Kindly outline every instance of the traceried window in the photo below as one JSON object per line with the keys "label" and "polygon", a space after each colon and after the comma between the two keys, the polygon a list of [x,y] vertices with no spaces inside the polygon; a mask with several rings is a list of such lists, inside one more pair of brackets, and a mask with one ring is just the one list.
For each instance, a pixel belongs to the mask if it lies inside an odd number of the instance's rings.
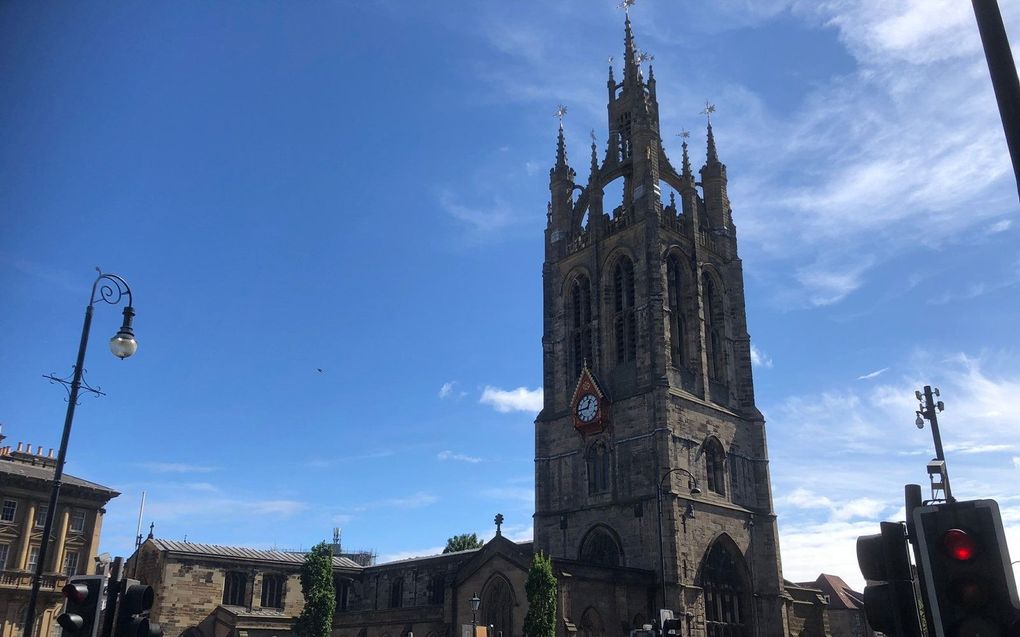
{"label": "traceried window", "polygon": [[682,291],[683,281],[680,260],[674,255],[667,260],[667,279],[668,305],[670,312],[671,359],[673,366],[680,368],[687,365],[688,359],[686,344],[687,328],[683,305],[683,296]]}
{"label": "traceried window", "polygon": [[636,357],[636,329],[634,275],[633,264],[629,258],[624,257],[618,260],[613,272],[613,300],[616,359],[618,363],[633,361]]}
{"label": "traceried window", "polygon": [[724,464],[725,454],[718,440],[714,438],[710,438],[704,445],[704,454],[707,478],[707,484],[709,491],[722,495],[726,495],[725,480],[725,473]]}
{"label": "traceried window", "polygon": [[63,563],[62,572],[65,576],[70,577],[78,574],[77,573],[79,560],[79,552],[69,552],[65,554]]}
{"label": "traceried window", "polygon": [[723,344],[723,337],[724,317],[717,289],[711,276],[705,274],[703,278],[703,289],[708,369],[708,376],[714,380],[725,380],[725,354]]}
{"label": "traceried window", "polygon": [[593,361],[592,336],[591,286],[588,278],[582,275],[575,278],[570,290],[569,303],[569,334],[570,352],[569,369],[572,381],[578,377],[585,362],[591,365]]}
{"label": "traceried window", "polygon": [[48,511],[48,505],[41,504],[36,507],[34,518],[34,527],[39,529],[44,528],[47,515]]}
{"label": "traceried window", "polygon": [[76,532],[83,532],[85,529],[86,515],[85,511],[79,510],[71,511],[70,520],[70,530]]}
{"label": "traceried window", "polygon": [[399,576],[391,582],[389,593],[389,608],[400,608],[403,604],[403,579]]}
{"label": "traceried window", "polygon": [[284,597],[286,580],[285,576],[278,574],[264,574],[262,578],[262,584],[261,607],[282,609],[284,605]]}
{"label": "traceried window", "polygon": [[247,583],[247,577],[246,573],[235,571],[226,572],[224,583],[224,588],[222,602],[225,605],[241,606],[245,604],[245,591]]}
{"label": "traceried window", "polygon": [[2,509],[0,509],[0,521],[7,522],[14,522],[15,520],[17,508],[17,501],[8,499],[4,499]]}
{"label": "traceried window", "polygon": [[513,615],[514,599],[512,589],[506,578],[500,575],[496,575],[487,582],[481,594],[480,617],[483,625],[493,626],[493,637],[501,634],[505,637],[510,637],[514,634],[513,629]]}
{"label": "traceried window", "polygon": [[582,615],[580,625],[580,633],[579,637],[604,637],[605,633],[604,623],[598,611],[593,607],[589,607]]}
{"label": "traceried window", "polygon": [[589,495],[593,495],[607,492],[609,489],[611,460],[609,452],[606,446],[603,442],[597,442],[590,447],[586,455],[586,463],[588,483],[588,491]]}
{"label": "traceried window", "polygon": [[747,614],[749,601],[746,594],[745,579],[741,574],[742,565],[735,560],[733,552],[720,542],[716,542],[709,554],[703,567],[702,586],[704,591],[707,637],[748,637],[750,633]]}
{"label": "traceried window", "polygon": [[0,544],[0,571],[7,569],[7,562],[9,554],[10,546],[9,544]]}
{"label": "traceried window", "polygon": [[582,542],[579,557],[580,561],[585,563],[602,566],[622,566],[622,553],[619,543],[607,528],[603,526],[597,526],[587,533]]}

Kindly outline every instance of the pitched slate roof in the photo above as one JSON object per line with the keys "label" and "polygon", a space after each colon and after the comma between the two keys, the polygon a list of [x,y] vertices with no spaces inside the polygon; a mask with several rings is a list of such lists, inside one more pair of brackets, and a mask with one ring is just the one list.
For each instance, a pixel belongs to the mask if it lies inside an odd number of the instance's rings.
{"label": "pitched slate roof", "polygon": [[[6,460],[0,459],[0,474],[12,475],[49,482],[53,480],[54,472],[53,467],[46,467],[13,460]],[[121,494],[108,487],[63,473],[62,478],[62,484],[74,486],[108,494],[109,499]]]}
{"label": "pitched slate roof", "polygon": [[862,594],[851,589],[841,577],[834,575],[828,575],[823,573],[813,582],[799,584],[803,586],[812,586],[819,589],[825,594],[829,596],[829,609],[838,610],[862,610],[864,606]]}
{"label": "pitched slate roof", "polygon": [[[154,538],[146,541],[152,542],[158,549],[172,554],[214,558],[284,563],[289,564],[300,565],[304,562],[306,553],[274,550],[263,550],[244,547],[237,547],[205,544]],[[333,568],[341,568],[362,569],[362,567],[349,558],[333,556]]]}

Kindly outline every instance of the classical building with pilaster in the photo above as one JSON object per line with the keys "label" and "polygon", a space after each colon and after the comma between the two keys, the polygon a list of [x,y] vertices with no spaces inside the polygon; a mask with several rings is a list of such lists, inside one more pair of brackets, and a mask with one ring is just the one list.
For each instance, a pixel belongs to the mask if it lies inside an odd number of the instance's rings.
{"label": "classical building with pilaster", "polygon": [[[0,447],[0,622],[0,637],[22,637],[30,589],[39,554],[56,461],[51,448],[45,454],[42,447],[18,443],[17,447]],[[34,628],[39,637],[57,637],[61,631],[55,620],[63,604],[61,590],[69,576],[93,573],[106,504],[119,493],[108,487],[64,474],[54,524],[54,536],[48,548]]]}

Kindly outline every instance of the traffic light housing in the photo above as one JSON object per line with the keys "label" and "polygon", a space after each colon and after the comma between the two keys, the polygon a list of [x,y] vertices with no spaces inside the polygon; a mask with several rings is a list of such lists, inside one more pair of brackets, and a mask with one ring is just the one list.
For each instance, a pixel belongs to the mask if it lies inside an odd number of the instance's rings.
{"label": "traffic light housing", "polygon": [[857,542],[857,554],[860,570],[868,583],[864,591],[864,607],[868,622],[874,630],[896,637],[922,637],[904,527],[901,523],[881,522],[881,533],[858,537]]}
{"label": "traffic light housing", "polygon": [[115,637],[162,637],[162,631],[159,625],[150,621],[148,615],[154,601],[154,592],[151,586],[141,584],[136,580],[127,579],[123,581],[117,607]]}
{"label": "traffic light housing", "polygon": [[998,506],[994,499],[944,503],[920,507],[913,511],[914,524],[921,561],[920,568],[926,583],[927,604],[931,610],[936,637],[1015,637],[1020,634],[1020,606]]}
{"label": "traffic light housing", "polygon": [[63,612],[57,617],[57,622],[63,630],[64,637],[96,637],[98,628],[104,595],[105,576],[99,575],[91,576],[77,576],[69,578],[67,584],[61,589],[65,600]]}

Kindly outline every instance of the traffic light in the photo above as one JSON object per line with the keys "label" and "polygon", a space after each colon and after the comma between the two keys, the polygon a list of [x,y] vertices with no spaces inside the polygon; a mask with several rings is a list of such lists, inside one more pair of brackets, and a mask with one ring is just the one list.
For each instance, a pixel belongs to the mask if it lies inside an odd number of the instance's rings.
{"label": "traffic light", "polygon": [[880,534],[862,536],[857,539],[857,556],[860,569],[868,583],[864,591],[864,607],[868,622],[874,630],[896,637],[921,637],[921,629],[907,549],[904,527],[901,523],[882,522]]}
{"label": "traffic light", "polygon": [[105,582],[105,576],[99,575],[91,576],[77,576],[69,578],[67,583],[62,589],[62,593],[65,599],[64,612],[57,617],[57,623],[62,627],[64,637],[95,637],[99,623],[103,597],[103,590]]}
{"label": "traffic light", "polygon": [[115,637],[162,637],[162,631],[159,625],[149,621],[148,615],[154,601],[153,587],[141,584],[136,580],[127,579],[122,582],[121,594],[118,602]]}
{"label": "traffic light", "polygon": [[944,503],[914,509],[914,523],[921,559],[920,567],[926,584],[927,603],[931,609],[936,637],[1015,637],[1020,634],[1017,592],[998,506],[994,499]]}

